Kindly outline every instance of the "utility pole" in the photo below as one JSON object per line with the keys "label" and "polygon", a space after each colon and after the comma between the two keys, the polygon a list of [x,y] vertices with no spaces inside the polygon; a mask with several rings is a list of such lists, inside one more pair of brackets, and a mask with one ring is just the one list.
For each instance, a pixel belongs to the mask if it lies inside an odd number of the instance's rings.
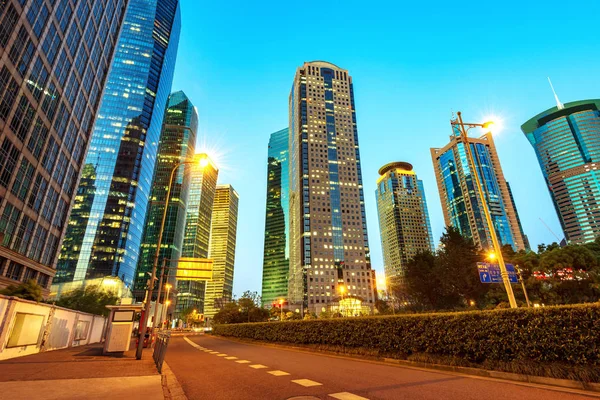
{"label": "utility pole", "polygon": [[524,294],[526,301],[527,307],[530,308],[531,306],[530,302],[526,288],[522,275],[522,273],[520,268],[517,264],[515,267],[515,269],[518,275],[519,280],[521,283]]}

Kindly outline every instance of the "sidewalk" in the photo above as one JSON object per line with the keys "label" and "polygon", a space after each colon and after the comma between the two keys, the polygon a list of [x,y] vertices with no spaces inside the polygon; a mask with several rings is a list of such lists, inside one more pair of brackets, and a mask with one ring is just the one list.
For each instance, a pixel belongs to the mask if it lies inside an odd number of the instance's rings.
{"label": "sidewalk", "polygon": [[8,360],[0,362],[0,399],[41,399],[45,400],[58,399],[126,399],[164,400],[160,374],[157,371],[152,358],[152,349],[145,349],[141,360],[135,360],[135,350],[131,350],[119,357],[102,356],[102,344],[90,345],[42,353]]}

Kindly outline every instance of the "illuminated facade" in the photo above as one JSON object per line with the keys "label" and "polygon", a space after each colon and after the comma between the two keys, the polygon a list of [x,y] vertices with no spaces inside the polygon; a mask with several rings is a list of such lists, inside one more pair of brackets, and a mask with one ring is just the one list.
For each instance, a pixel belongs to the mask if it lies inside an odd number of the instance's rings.
{"label": "illuminated facade", "polygon": [[422,182],[418,180],[411,164],[403,162],[395,162],[383,166],[379,171],[380,176],[377,182],[376,194],[385,273],[388,290],[393,289],[401,289],[404,284],[404,280],[406,264],[419,252],[434,251],[432,236]]}
{"label": "illuminated facade", "polygon": [[95,171],[83,178],[79,186],[58,263],[56,282],[90,279],[106,276],[118,276],[129,286],[133,284],[140,248],[165,110],[170,92],[179,39],[180,23],[179,3],[175,0],[130,0],[121,33],[98,113],[85,163],[86,167]]}
{"label": "illuminated facade", "polygon": [[352,80],[347,71],[327,62],[316,61],[306,63],[297,70],[290,96],[290,155],[290,232],[290,268],[288,294],[290,303],[295,304],[307,311],[320,313],[339,300],[343,290],[346,296],[360,298],[363,305],[372,308],[377,298],[375,272],[371,267],[365,212],[365,208]]}
{"label": "illuminated facade", "polygon": [[[146,222],[144,231],[134,289],[134,293],[138,301],[143,301],[145,292],[146,283],[153,266],[160,227],[163,218],[165,201],[172,172],[176,165],[186,159],[193,158],[198,124],[198,117],[195,107],[181,90],[170,95],[168,102],[158,148],[158,153]],[[173,177],[168,209],[163,231],[159,261],[163,259],[177,260],[181,257],[183,244],[187,206],[188,202],[192,165],[181,165]],[[156,276],[160,275],[160,263]]]}
{"label": "illuminated facade", "polygon": [[[195,258],[208,258],[213,206],[217,184],[218,170],[207,154],[198,154],[196,157],[206,161],[190,167],[190,191],[186,213],[186,219],[183,243],[182,257]],[[190,308],[196,309],[198,313],[202,313],[204,309],[205,281],[198,281],[178,280],[177,285],[178,294],[177,298],[176,311],[178,313]]]}
{"label": "illuminated facade", "polygon": [[239,196],[231,185],[217,185],[212,214],[212,224],[211,228],[209,258],[213,260],[213,280],[206,282],[206,291],[204,305],[204,312],[205,318],[212,318],[224,304],[232,300],[236,242]]}
{"label": "illuminated facade", "polygon": [[289,215],[289,203],[288,199],[289,185],[288,152],[289,129],[286,128],[270,135],[268,150],[267,190],[264,253],[263,260],[262,297],[263,305],[269,306],[275,301],[281,299],[287,299],[288,293],[289,255],[288,247]]}
{"label": "illuminated facade", "polygon": [[521,128],[535,151],[567,241],[574,244],[581,244],[593,241],[600,233],[600,173],[597,169],[600,165],[600,99],[571,102],[549,109],[527,121]]}
{"label": "illuminated facade", "polygon": [[[109,66],[112,62],[123,19],[126,0],[107,0],[100,2],[85,0],[40,0],[34,1],[0,0],[0,288],[31,280],[37,281],[47,294],[56,270],[56,261],[80,174],[85,170],[83,159],[87,150],[100,99],[104,90]],[[94,174],[88,167],[84,174]]]}
{"label": "illuminated facade", "polygon": [[[450,137],[450,143],[442,148],[432,148],[431,153],[440,197],[446,225],[456,227],[462,235],[473,240],[476,245],[483,249],[493,249],[489,228],[486,223],[483,209],[481,208],[482,200],[478,194],[473,177],[471,167],[467,160],[467,155],[462,138],[456,131],[455,135]],[[503,174],[491,133],[481,137],[468,139],[476,165],[476,169],[485,194],[487,203],[498,239],[502,245],[510,245],[516,250],[526,249],[524,237],[519,226],[517,212]]]}

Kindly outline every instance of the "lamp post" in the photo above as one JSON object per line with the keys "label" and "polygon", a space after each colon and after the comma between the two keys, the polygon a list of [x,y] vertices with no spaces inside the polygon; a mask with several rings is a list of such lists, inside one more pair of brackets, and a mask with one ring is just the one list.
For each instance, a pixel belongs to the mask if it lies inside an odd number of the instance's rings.
{"label": "lamp post", "polygon": [[345,288],[342,284],[342,286],[340,286],[341,297],[340,304],[340,313],[343,317],[345,315],[342,312],[342,303],[344,299]]}
{"label": "lamp post", "polygon": [[[166,291],[166,293],[165,302],[163,306],[163,321],[165,321],[165,316],[168,312],[168,308],[170,303],[169,296],[170,290],[172,286],[172,285],[168,283],[165,285]],[[165,324],[164,323],[160,325],[162,326],[161,327]]]}
{"label": "lamp post", "polygon": [[281,316],[280,314],[280,320],[283,321],[284,314],[283,313],[283,307],[284,301],[285,300],[281,299],[279,301],[280,309]]}
{"label": "lamp post", "polygon": [[[162,241],[162,237],[169,204],[171,189],[175,173],[181,165],[195,164],[197,163],[202,168],[206,167],[209,162],[205,156],[198,159],[185,159],[177,163],[171,170],[166,196],[164,209],[157,240],[157,244],[154,259],[152,272],[149,287],[147,291],[148,294],[146,303],[144,307],[144,316],[142,321],[140,321],[140,335],[136,352],[136,359],[139,360],[142,358],[144,332],[146,328],[149,315],[153,289],[154,285]],[[153,321],[153,331],[156,321]]]}
{"label": "lamp post", "polygon": [[467,133],[469,129],[477,127],[488,129],[493,125],[493,122],[477,123],[464,123],[461,112],[457,112],[457,119],[451,121],[451,126],[458,128],[464,146],[472,176],[473,176],[476,187],[481,203],[492,242],[494,254],[497,258],[506,292],[508,297],[511,308],[517,308],[517,305],[513,290],[511,285],[499,242],[489,209],[484,191],[480,179],[477,167],[474,160]]}

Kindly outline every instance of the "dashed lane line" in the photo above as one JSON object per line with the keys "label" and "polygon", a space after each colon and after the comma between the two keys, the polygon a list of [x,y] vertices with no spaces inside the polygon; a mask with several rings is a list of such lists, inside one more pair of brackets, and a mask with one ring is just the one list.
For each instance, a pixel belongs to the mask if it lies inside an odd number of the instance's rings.
{"label": "dashed lane line", "polygon": [[313,381],[308,379],[299,379],[297,380],[292,380],[291,382],[295,383],[302,386],[306,387],[321,386],[322,384],[318,382]]}
{"label": "dashed lane line", "polygon": [[279,370],[276,370],[272,371],[268,371],[269,374],[276,376],[285,376],[290,375],[289,373]]}
{"label": "dashed lane line", "polygon": [[237,363],[244,364],[251,363],[251,361],[245,360],[239,360],[235,362]]}
{"label": "dashed lane line", "polygon": [[342,392],[338,393],[330,394],[327,396],[340,400],[370,400],[366,398],[361,396],[360,396],[347,392]]}
{"label": "dashed lane line", "polygon": [[237,357],[233,356],[228,356],[230,357],[225,357],[225,359],[230,360],[234,360],[238,359]]}
{"label": "dashed lane line", "polygon": [[220,353],[222,354],[217,354],[218,357],[226,357],[227,355],[228,354]]}
{"label": "dashed lane line", "polygon": [[211,351],[210,354],[219,354],[219,352],[217,351]]}
{"label": "dashed lane line", "polygon": [[268,368],[267,366],[259,364],[254,364],[256,365],[250,365],[249,367],[256,369],[261,369]]}

